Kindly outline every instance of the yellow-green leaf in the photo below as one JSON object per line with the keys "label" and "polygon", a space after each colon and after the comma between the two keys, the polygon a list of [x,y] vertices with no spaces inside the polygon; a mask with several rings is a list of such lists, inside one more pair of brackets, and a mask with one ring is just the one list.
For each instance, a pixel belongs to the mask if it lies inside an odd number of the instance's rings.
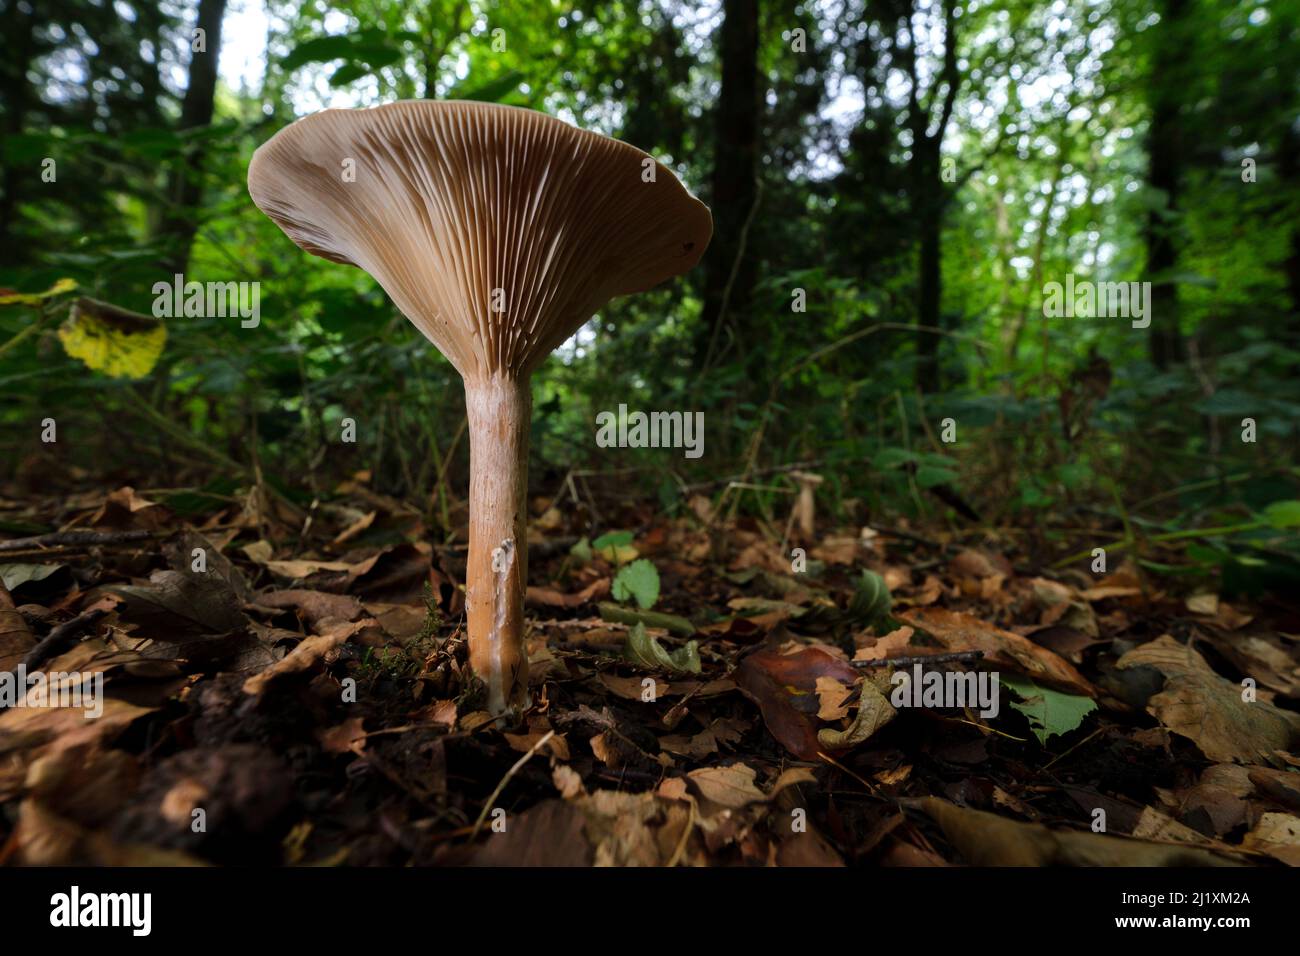
{"label": "yellow-green leaf", "polygon": [[58,330],[58,336],[68,355],[81,361],[89,368],[115,378],[142,378],[153,369],[161,355],[167,336],[166,327],[157,319],[84,297],[73,303],[68,318]]}
{"label": "yellow-green leaf", "polygon": [[78,282],[70,278],[60,278],[46,291],[38,293],[26,293],[8,292],[0,295],[0,305],[20,304],[39,305],[44,299],[75,290]]}
{"label": "yellow-green leaf", "polygon": [[643,624],[637,623],[628,634],[623,650],[623,656],[633,663],[654,670],[661,670],[671,673],[676,672],[701,673],[702,667],[698,652],[698,641],[690,640],[682,647],[670,653],[666,651],[656,638],[648,634]]}

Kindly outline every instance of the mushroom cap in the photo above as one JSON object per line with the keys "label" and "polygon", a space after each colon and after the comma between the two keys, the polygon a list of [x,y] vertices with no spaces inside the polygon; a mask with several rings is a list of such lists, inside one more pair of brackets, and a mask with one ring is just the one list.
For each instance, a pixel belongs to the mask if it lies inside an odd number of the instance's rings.
{"label": "mushroom cap", "polygon": [[668,169],[629,144],[577,128],[545,114],[515,107],[464,101],[404,101],[369,109],[324,111],[293,122],[256,150],[249,167],[249,193],[256,204],[302,249],[332,261],[356,265],[374,277],[401,310],[465,376],[529,372],[613,297],[648,289],[697,265],[713,233],[710,212]]}

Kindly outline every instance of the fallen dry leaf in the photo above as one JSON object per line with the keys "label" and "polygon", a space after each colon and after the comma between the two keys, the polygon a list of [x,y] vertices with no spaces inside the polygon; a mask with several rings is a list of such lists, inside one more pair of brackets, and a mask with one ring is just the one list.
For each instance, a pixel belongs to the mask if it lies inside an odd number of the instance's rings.
{"label": "fallen dry leaf", "polygon": [[821,676],[816,679],[815,689],[819,702],[818,719],[825,721],[834,721],[847,717],[849,710],[847,702],[852,693],[853,688],[832,677]]}
{"label": "fallen dry leaf", "polygon": [[888,687],[888,676],[879,673],[874,679],[864,679],[861,683],[858,709],[850,726],[843,730],[824,728],[819,731],[817,737],[819,743],[824,748],[831,751],[844,750],[857,746],[872,737],[878,729],[893,720],[898,713],[882,691],[881,686]]}
{"label": "fallen dry leaf", "polygon": [[529,586],[526,593],[526,601],[531,605],[565,608],[574,608],[588,603],[592,603],[608,595],[612,584],[609,578],[599,578],[577,593],[568,594],[549,587]]}
{"label": "fallen dry leaf", "polygon": [[897,614],[900,619],[933,636],[948,651],[980,650],[986,663],[1023,674],[1046,686],[1074,695],[1097,697],[1097,689],[1063,658],[1023,637],[984,622],[970,614],[938,608],[919,608]]}
{"label": "fallen dry leaf", "polygon": [[723,807],[737,809],[752,803],[767,800],[766,795],[755,785],[756,771],[741,762],[725,767],[702,768],[691,772],[687,775],[702,797]]}
{"label": "fallen dry leaf", "polygon": [[0,583],[0,672],[13,670],[36,643],[35,639],[22,616],[16,609],[8,590]]}
{"label": "fallen dry leaf", "polygon": [[1289,814],[1269,812],[1262,815],[1258,823],[1244,838],[1243,847],[1267,854],[1290,866],[1300,867],[1300,817]]}
{"label": "fallen dry leaf", "polygon": [[1300,735],[1300,716],[1261,700],[1243,701],[1243,688],[1216,674],[1198,652],[1165,635],[1125,654],[1115,665],[1121,669],[1150,665],[1166,678],[1163,691],[1150,698],[1146,709],[1170,730],[1195,742],[1205,755],[1217,762],[1264,763],[1274,749],[1290,750]]}
{"label": "fallen dry leaf", "polygon": [[261,672],[248,678],[243,685],[243,690],[250,694],[261,694],[271,682],[286,675],[314,669],[330,651],[342,644],[365,627],[374,623],[371,618],[358,622],[341,624],[332,628],[325,634],[308,637],[301,642],[286,656]]}
{"label": "fallen dry leaf", "polygon": [[317,733],[317,737],[326,753],[341,754],[351,752],[353,742],[364,739],[365,733],[363,726],[363,718],[359,716],[348,719],[340,724]]}
{"label": "fallen dry leaf", "polygon": [[353,621],[364,613],[361,603],[354,597],[307,589],[267,590],[256,597],[256,604],[263,607],[292,609],[309,628],[317,628],[322,621],[330,619],[347,622]]}
{"label": "fallen dry leaf", "polygon": [[969,864],[980,866],[1239,866],[1239,860],[1231,855],[1197,847],[1158,843],[1084,831],[1054,830],[1042,824],[1013,821],[994,814],[965,808],[936,797],[903,800],[904,805],[921,809],[935,821]]}
{"label": "fallen dry leaf", "polygon": [[670,693],[676,693],[671,685],[660,678],[647,676],[641,677],[624,677],[603,672],[597,675],[600,683],[620,698],[639,701],[656,700]]}
{"label": "fallen dry leaf", "polygon": [[585,789],[580,775],[566,764],[557,764],[552,772],[552,779],[556,788],[564,799],[572,799],[585,793]]}
{"label": "fallen dry leaf", "polygon": [[909,626],[903,626],[875,640],[874,644],[858,648],[854,656],[854,661],[882,660],[886,658],[906,655],[911,651],[910,642],[915,630]]}
{"label": "fallen dry leaf", "polygon": [[817,739],[815,718],[820,703],[815,691],[818,677],[833,677],[847,685],[858,680],[858,672],[845,661],[819,648],[807,647],[793,654],[783,654],[766,650],[756,651],[742,660],[734,675],[737,686],[759,706],[766,726],[779,743],[801,760],[814,761],[825,747]]}

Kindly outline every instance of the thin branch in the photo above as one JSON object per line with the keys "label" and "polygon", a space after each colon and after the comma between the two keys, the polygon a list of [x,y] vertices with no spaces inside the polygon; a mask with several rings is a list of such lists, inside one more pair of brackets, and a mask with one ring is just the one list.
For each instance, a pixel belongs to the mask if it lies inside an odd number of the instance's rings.
{"label": "thin branch", "polygon": [[539,739],[506,773],[485,802],[470,834],[470,842],[474,841],[493,806],[495,802],[507,784],[514,776],[538,750],[554,736],[555,731],[551,730]]}

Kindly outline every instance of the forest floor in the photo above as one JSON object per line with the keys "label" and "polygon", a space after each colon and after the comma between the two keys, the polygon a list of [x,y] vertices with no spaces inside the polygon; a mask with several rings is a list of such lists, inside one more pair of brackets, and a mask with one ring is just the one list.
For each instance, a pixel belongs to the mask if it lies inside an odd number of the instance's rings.
{"label": "forest floor", "polygon": [[0,671],[28,677],[17,698],[0,683],[0,864],[493,865],[497,864],[794,865],[1102,864],[1300,865],[1300,605],[1291,600],[1223,601],[1209,587],[1153,576],[1114,553],[1104,574],[1082,559],[1059,571],[1009,531],[957,536],[942,528],[819,527],[815,540],[716,514],[702,497],[685,517],[667,521],[648,503],[601,522],[629,532],[583,539],[576,509],[541,501],[530,532],[530,709],[514,727],[496,727],[468,673],[463,625],[464,545],[431,545],[419,511],[371,490],[363,473],[306,513],[261,490],[230,500],[171,489],[0,497]]}

